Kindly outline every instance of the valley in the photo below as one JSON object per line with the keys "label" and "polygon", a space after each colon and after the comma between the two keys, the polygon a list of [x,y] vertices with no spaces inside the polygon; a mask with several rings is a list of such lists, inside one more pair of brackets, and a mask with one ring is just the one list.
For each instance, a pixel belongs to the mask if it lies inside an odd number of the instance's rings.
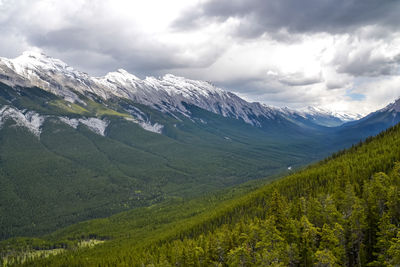
{"label": "valley", "polygon": [[[345,183],[337,185],[331,179],[352,176],[354,189],[364,186],[357,181],[380,171],[390,172],[398,158],[396,135],[398,127],[387,131],[393,150],[379,150],[375,144],[384,138],[382,133],[375,139],[370,138],[400,122],[400,100],[362,118],[358,115],[337,114],[310,107],[302,111],[248,102],[207,82],[196,81],[170,75],[159,78],[150,77],[143,80],[121,69],[102,77],[91,77],[70,67],[61,61],[42,54],[28,52],[13,60],[1,58],[0,63],[0,214],[0,250],[4,264],[63,264],[76,261],[76,266],[115,264],[114,260],[122,256],[130,265],[151,264],[164,266],[164,256],[169,264],[184,266],[188,264],[182,255],[189,253],[197,265],[207,266],[218,261],[212,252],[203,260],[192,250],[199,248],[205,253],[204,243],[213,245],[211,239],[225,231],[236,231],[235,225],[243,220],[257,228],[266,219],[263,208],[269,200],[260,196],[270,196],[274,187],[289,201],[299,201],[298,197],[284,192],[296,192],[304,195],[331,192],[330,182],[344,190]],[[233,266],[242,260],[231,255],[239,243],[232,243],[223,256]],[[310,218],[317,232],[323,230],[323,224]],[[106,259],[97,253],[107,254],[104,250],[114,253],[117,248],[121,251]],[[140,257],[129,257],[132,246],[138,250]],[[162,244],[162,252],[154,254],[156,244]],[[377,154],[382,161],[371,162],[372,154]],[[92,246],[81,246],[82,242],[97,243]],[[368,249],[374,250],[375,243],[367,243]],[[256,264],[258,255],[251,254],[252,261]],[[314,260],[319,256],[313,255],[303,260]],[[241,239],[232,232],[228,235],[235,239]],[[281,262],[301,260],[282,258]],[[299,216],[294,224],[304,223]],[[368,168],[357,160],[368,162]],[[172,250],[182,251],[171,256]],[[292,210],[285,210],[293,218]],[[308,187],[310,178],[314,187]],[[283,181],[294,180],[288,185]],[[197,242],[202,243],[191,248]]]}
{"label": "valley", "polygon": [[[68,248],[65,252],[52,257],[41,259],[35,258],[25,263],[30,266],[89,266],[121,264],[136,266],[144,264],[158,266],[185,266],[189,265],[208,266],[212,264],[258,266],[264,264],[302,264],[306,266],[311,264],[364,265],[371,263],[381,266],[387,264],[398,264],[398,243],[399,185],[400,129],[398,125],[366,141],[336,154],[285,177],[272,182],[250,183],[212,195],[188,201],[180,199],[118,214],[105,219],[92,220],[63,229],[34,242],[37,248],[60,247]],[[73,249],[80,241],[94,238],[106,241],[102,244],[86,249]],[[4,248],[19,248],[30,245],[31,240],[15,239],[2,242]]]}

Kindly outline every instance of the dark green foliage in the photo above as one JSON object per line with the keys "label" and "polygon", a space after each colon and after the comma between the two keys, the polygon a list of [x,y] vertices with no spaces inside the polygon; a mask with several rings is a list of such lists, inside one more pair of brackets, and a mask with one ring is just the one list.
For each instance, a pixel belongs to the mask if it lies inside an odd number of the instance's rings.
{"label": "dark green foliage", "polygon": [[[287,172],[287,165],[296,167],[320,157],[325,151],[317,152],[316,140],[294,139],[292,134],[280,135],[273,131],[268,134],[264,131],[237,120],[225,118],[195,107],[187,107],[192,110],[195,122],[183,117],[178,119],[145,106],[136,104],[129,100],[117,99],[104,100],[80,96],[87,104],[77,103],[73,104],[38,88],[12,88],[0,83],[0,103],[24,110],[32,110],[47,117],[39,139],[23,127],[16,127],[12,119],[0,127],[0,239],[19,236],[38,236],[81,221],[107,216],[126,210],[150,205],[178,197],[191,198],[258,178]],[[86,126],[80,125],[77,130],[59,121],[56,116],[105,118],[110,122],[105,137],[93,133]],[[128,107],[139,108],[150,120],[164,125],[164,135],[146,131],[136,124],[126,120]]]}
{"label": "dark green foliage", "polygon": [[[267,129],[259,129],[237,120],[222,117],[193,106],[186,105],[192,113],[192,120],[178,115],[174,117],[123,99],[103,100],[81,96],[87,104],[71,104],[38,88],[10,88],[0,83],[0,104],[13,106],[21,110],[28,109],[48,116],[39,139],[22,127],[16,127],[12,120],[7,120],[0,130],[0,239],[16,236],[38,236],[84,220],[108,216],[126,210],[130,211],[106,218],[83,222],[58,231],[41,239],[12,239],[0,243],[1,255],[29,250],[68,249],[62,255],[36,260],[26,264],[81,266],[115,265],[206,266],[215,265],[250,266],[342,266],[376,266],[395,265],[399,263],[400,183],[399,165],[394,164],[400,160],[400,138],[398,126],[348,150],[339,152],[323,161],[238,199],[244,190],[190,200],[188,199],[264,176],[287,172],[287,166],[298,166],[321,157],[333,149],[341,148],[365,136],[354,137],[356,132],[350,131],[349,138],[337,145],[337,132],[330,133],[323,126],[313,130],[297,128],[294,124],[270,124]],[[106,118],[110,123],[106,137],[95,134],[81,124],[76,130],[60,122],[57,116]],[[139,108],[151,121],[164,124],[163,135],[152,133],[125,119],[131,107]],[[77,248],[79,241],[89,239],[107,240],[94,248]]]}
{"label": "dark green foliage", "polygon": [[[194,216],[168,225],[162,231],[146,232],[147,237],[137,244],[134,236],[121,236],[89,250],[72,251],[44,260],[33,261],[28,264],[40,266],[182,266],[397,266],[400,262],[400,231],[399,217],[400,163],[396,163],[400,158],[400,124],[377,136],[321,162],[263,187],[242,197],[225,202],[218,206]],[[110,221],[107,227],[123,232],[125,228]]]}

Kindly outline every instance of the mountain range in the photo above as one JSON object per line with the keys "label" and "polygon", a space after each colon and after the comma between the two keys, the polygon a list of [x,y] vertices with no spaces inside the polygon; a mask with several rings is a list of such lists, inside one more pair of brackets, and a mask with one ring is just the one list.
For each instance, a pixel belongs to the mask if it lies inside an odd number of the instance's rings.
{"label": "mountain range", "polygon": [[399,122],[400,100],[363,118],[356,114],[337,114],[314,107],[298,110],[274,107],[259,103],[251,103],[230,92],[221,89],[208,82],[187,79],[169,74],[159,78],[149,77],[141,79],[121,69],[101,77],[92,77],[69,66],[60,60],[35,52],[26,52],[14,59],[0,58],[0,196],[0,239],[23,235],[36,235],[50,232],[61,227],[87,219],[107,216],[124,210],[150,205],[173,198],[190,198],[262,177],[272,178],[322,158],[330,153],[354,144]]}
{"label": "mountain range", "polygon": [[[259,103],[250,103],[230,92],[221,89],[208,82],[198,81],[183,78],[168,74],[160,78],[148,77],[142,80],[122,69],[107,74],[103,77],[92,77],[85,73],[77,71],[60,60],[49,57],[41,53],[29,51],[14,59],[0,58],[0,79],[4,82],[13,86],[18,85],[26,87],[36,86],[46,90],[72,103],[84,103],[78,94],[88,96],[93,95],[104,100],[115,98],[124,98],[148,106],[165,113],[173,115],[181,114],[190,118],[191,114],[184,103],[196,106],[203,109],[223,116],[242,120],[247,123],[259,127],[267,127],[266,120],[285,120],[295,123],[304,123],[304,120],[320,125],[331,126],[337,126],[345,122],[360,118],[360,114],[336,114],[325,110],[312,107],[308,107],[300,111],[287,108],[278,108]],[[128,111],[135,116],[141,117],[134,111]]]}

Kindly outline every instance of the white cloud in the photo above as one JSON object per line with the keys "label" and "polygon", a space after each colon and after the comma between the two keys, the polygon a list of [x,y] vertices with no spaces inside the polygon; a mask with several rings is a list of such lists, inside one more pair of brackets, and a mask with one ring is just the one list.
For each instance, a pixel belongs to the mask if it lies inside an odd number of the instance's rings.
{"label": "white cloud", "polygon": [[400,34],[393,34],[389,38],[383,39],[359,38],[359,36],[352,36],[346,35],[337,42],[334,57],[332,62],[337,68],[338,72],[347,73],[356,76],[368,76],[395,75],[399,74],[400,58]]}
{"label": "white cloud", "polygon": [[[93,75],[101,75],[119,68],[123,68],[141,76],[150,75],[160,75],[170,72],[180,76],[212,81],[253,101],[261,101],[269,104],[299,107],[310,105],[324,106],[332,109],[367,112],[383,105],[400,95],[400,90],[396,87],[400,66],[400,32],[396,27],[395,7],[379,7],[371,21],[361,17],[353,17],[350,11],[339,5],[336,11],[351,22],[351,27],[331,18],[320,25],[314,26],[312,19],[321,17],[324,12],[332,13],[331,7],[337,6],[333,0],[325,6],[319,2],[314,6],[322,11],[312,10],[309,18],[291,17],[288,25],[280,16],[264,19],[264,1],[252,0],[247,4],[238,2],[236,6],[230,6],[230,2],[198,1],[177,0],[165,1],[152,0],[144,1],[111,0],[99,1],[77,0],[66,1],[44,0],[31,1],[25,0],[0,0],[0,56],[14,57],[28,49],[39,49],[52,56],[60,58],[78,69],[88,72]],[[279,14],[297,14],[285,0],[279,6]],[[183,14],[191,14],[196,20],[196,25],[188,18],[182,19]],[[360,2],[356,1],[352,7],[355,11]],[[389,16],[381,18],[385,11]],[[369,6],[361,5],[365,10]]]}

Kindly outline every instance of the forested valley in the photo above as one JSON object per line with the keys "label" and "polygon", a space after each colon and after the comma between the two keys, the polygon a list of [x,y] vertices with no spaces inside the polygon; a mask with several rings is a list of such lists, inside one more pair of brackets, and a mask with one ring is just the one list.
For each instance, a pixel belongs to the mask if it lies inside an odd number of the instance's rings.
{"label": "forested valley", "polygon": [[[24,262],[28,266],[398,266],[400,262],[400,165],[400,126],[398,125],[349,149],[337,153],[322,161],[242,196],[231,200],[198,216],[194,216],[183,223],[177,220],[166,233],[154,236],[146,242],[138,244],[134,242],[135,236],[116,238],[90,249],[70,250],[55,256]],[[119,223],[118,228],[121,233],[129,230]],[[109,223],[106,227],[112,228],[117,226]]]}

